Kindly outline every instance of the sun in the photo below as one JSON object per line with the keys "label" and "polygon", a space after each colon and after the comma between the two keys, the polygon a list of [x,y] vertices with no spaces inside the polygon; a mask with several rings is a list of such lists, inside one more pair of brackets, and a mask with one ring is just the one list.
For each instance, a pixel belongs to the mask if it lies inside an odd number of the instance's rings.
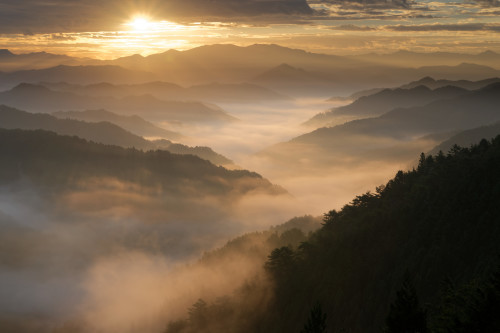
{"label": "sun", "polygon": [[134,16],[126,25],[130,27],[133,31],[140,32],[146,32],[152,30],[154,26],[154,22],[151,21],[148,17],[144,16]]}

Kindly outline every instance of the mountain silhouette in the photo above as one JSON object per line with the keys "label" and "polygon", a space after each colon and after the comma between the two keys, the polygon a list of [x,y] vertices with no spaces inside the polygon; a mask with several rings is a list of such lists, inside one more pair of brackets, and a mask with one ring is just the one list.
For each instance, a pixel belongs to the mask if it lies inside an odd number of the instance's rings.
{"label": "mountain silhouette", "polygon": [[9,72],[0,72],[0,87],[12,87],[22,83],[37,83],[42,81],[61,82],[61,81],[78,84],[89,84],[102,82],[119,83],[141,83],[155,81],[157,77],[153,74],[145,71],[127,69],[117,66],[112,65],[90,66],[73,66],[59,65],[51,68],[24,70]]}
{"label": "mountain silhouette", "polygon": [[137,135],[145,137],[159,137],[170,140],[178,141],[184,137],[181,134],[161,128],[151,123],[136,115],[124,116],[105,110],[101,109],[99,110],[71,111],[60,111],[52,113],[53,116],[63,119],[74,119],[89,122],[99,122],[106,121],[117,125]]}
{"label": "mountain silhouette", "polygon": [[349,116],[353,118],[360,118],[381,115],[395,108],[402,107],[410,107],[424,105],[436,100],[443,99],[448,99],[468,93],[469,91],[462,88],[451,86],[445,86],[432,90],[424,85],[420,85],[413,88],[403,89],[404,88],[392,89],[385,89],[376,93],[366,96],[362,96],[350,104],[345,106],[339,107],[327,112],[321,113],[308,120],[305,124],[311,126],[326,126],[340,116]]}
{"label": "mountain silhouette", "polygon": [[500,112],[498,108],[500,101],[500,83],[495,83],[479,90],[467,93],[453,98],[434,101],[426,105],[406,108],[396,108],[380,116],[351,121],[344,124],[331,127],[323,127],[297,137],[287,142],[272,146],[258,154],[279,165],[289,165],[301,169],[323,168],[331,166],[356,166],[364,163],[377,161],[382,162],[410,163],[411,157],[423,151],[427,151],[459,131],[487,125],[500,121]]}
{"label": "mountain silhouette", "polygon": [[97,96],[104,96],[120,98],[131,96],[144,95],[148,94],[162,100],[192,101],[197,100],[213,102],[248,102],[274,100],[284,100],[289,99],[289,97],[279,94],[269,89],[253,84],[246,83],[232,84],[213,83],[193,86],[185,88],[172,83],[158,81],[141,84],[118,85],[102,82],[102,83],[87,85],[78,85],[61,82],[54,83],[50,82],[42,82],[39,84],[55,91],[61,91],[77,93],[82,95]]}
{"label": "mountain silhouette", "polygon": [[104,109],[121,114],[134,114],[155,121],[167,121],[190,122],[231,121],[236,119],[216,106],[196,102],[166,101],[160,100],[150,95],[130,96],[119,98],[98,96],[94,97],[81,95],[69,92],[53,91],[43,86],[23,83],[10,90],[0,93],[0,103],[34,112],[53,112],[69,110],[73,111],[95,109]]}
{"label": "mountain silhouette", "polygon": [[[110,122],[105,121],[95,122],[89,122],[65,118],[60,119],[48,114],[34,114],[8,107],[4,105],[0,105],[0,128],[9,129],[14,129],[35,130],[40,129],[54,132],[61,135],[77,136],[87,140],[108,145],[114,145],[129,148],[133,148],[145,150],[163,149],[178,154],[192,154],[208,160],[218,165],[231,165],[232,161],[221,155],[216,153],[211,149],[207,147],[190,147],[180,144],[175,144],[168,140],[149,141],[122,128]],[[109,118],[123,120],[121,117],[101,111],[91,111],[86,113],[92,115],[96,113],[100,116],[103,114]],[[131,120],[141,120],[138,116]]]}

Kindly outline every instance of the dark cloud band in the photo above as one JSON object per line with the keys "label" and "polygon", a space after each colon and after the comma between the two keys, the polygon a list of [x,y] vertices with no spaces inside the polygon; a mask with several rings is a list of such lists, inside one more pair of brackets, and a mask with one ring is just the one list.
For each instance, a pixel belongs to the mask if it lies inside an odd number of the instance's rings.
{"label": "dark cloud band", "polygon": [[229,19],[250,18],[260,16],[268,16],[271,21],[273,16],[289,17],[294,16],[307,16],[314,12],[305,0],[162,0],[111,0],[107,1],[91,0],[55,0],[51,1],[27,0],[0,0],[0,34],[19,33],[29,34],[38,33],[69,32],[116,30],[128,19],[135,14],[141,13],[150,16],[156,20],[167,20],[206,21],[218,19],[225,22]]}
{"label": "dark cloud band", "polygon": [[406,32],[420,32],[443,31],[491,31],[500,32],[500,25],[496,24],[471,23],[473,24],[438,24],[416,25],[404,25],[386,26],[385,28],[386,30]]}

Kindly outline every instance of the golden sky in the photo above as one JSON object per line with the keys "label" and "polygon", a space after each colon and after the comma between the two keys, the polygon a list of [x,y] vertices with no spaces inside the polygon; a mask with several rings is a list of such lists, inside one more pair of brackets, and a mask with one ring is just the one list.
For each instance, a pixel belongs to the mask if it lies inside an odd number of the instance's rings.
{"label": "golden sky", "polygon": [[383,53],[399,50],[477,53],[489,50],[500,52],[500,3],[496,0],[442,0],[438,1],[386,0],[276,0],[162,0],[0,0],[0,48],[7,48],[16,53],[36,52],[40,51],[86,57],[108,59],[134,54],[146,55],[172,49],[183,50],[206,44],[229,43],[243,46],[258,43],[273,43],[315,52],[335,54]]}

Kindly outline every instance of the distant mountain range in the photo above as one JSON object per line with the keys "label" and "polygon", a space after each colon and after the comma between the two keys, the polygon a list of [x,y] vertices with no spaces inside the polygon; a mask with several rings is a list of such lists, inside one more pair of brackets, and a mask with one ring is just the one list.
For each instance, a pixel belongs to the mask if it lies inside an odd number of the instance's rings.
{"label": "distant mountain range", "polygon": [[399,107],[411,107],[424,105],[436,100],[453,98],[471,92],[463,88],[452,86],[447,86],[436,88],[433,90],[424,85],[408,88],[386,89],[367,96],[361,96],[349,105],[339,107],[323,113],[318,114],[306,122],[305,125],[318,127],[325,126],[331,126],[339,117],[343,119],[347,117],[354,119],[378,116]]}
{"label": "distant mountain range", "polygon": [[338,83],[328,75],[325,75],[320,73],[307,71],[299,68],[296,68],[285,63],[280,65],[262,73],[251,79],[251,82],[278,91],[294,96],[300,96],[305,94],[314,96],[316,94],[323,96],[327,90],[332,90],[336,88]]}
{"label": "distant mountain range", "polygon": [[105,96],[119,98],[148,94],[162,100],[191,101],[232,102],[249,102],[275,100],[286,100],[290,98],[263,87],[248,83],[232,84],[213,83],[188,87],[184,88],[178,85],[171,83],[158,81],[141,84],[115,85],[108,83],[101,83],[86,85],[69,84],[64,82],[41,82],[39,84],[55,91],[71,92],[91,96]]}
{"label": "distant mountain range", "polygon": [[408,89],[423,85],[431,89],[435,89],[444,87],[448,86],[452,86],[461,88],[469,90],[475,90],[480,89],[488,85],[498,82],[500,82],[500,78],[498,77],[475,81],[465,80],[447,80],[441,79],[437,80],[428,76],[416,81],[403,85],[399,87],[403,89]]}
{"label": "distant mountain range", "polygon": [[431,52],[427,53],[406,51],[403,50],[388,54],[379,54],[373,53],[361,55],[351,56],[351,58],[380,64],[391,65],[396,65],[402,67],[413,66],[417,67],[422,66],[433,66],[447,64],[454,66],[463,63],[473,63],[493,67],[500,70],[500,54],[491,51],[487,51],[476,54],[465,54],[446,52]]}
{"label": "distant mountain range", "polygon": [[101,109],[99,110],[71,111],[58,111],[51,114],[54,116],[63,119],[74,119],[89,122],[109,122],[117,125],[128,131],[143,137],[158,137],[170,140],[178,141],[184,137],[182,134],[161,128],[151,123],[136,115],[126,116],[121,115],[105,110]]}
{"label": "distant mountain range", "polygon": [[149,72],[135,70],[113,65],[85,66],[75,66],[57,65],[59,66],[41,69],[23,70],[11,72],[0,72],[0,87],[4,89],[10,88],[21,83],[37,83],[42,81],[75,83],[82,84],[89,84],[103,82],[126,84],[150,82],[159,79],[156,75]]}
{"label": "distant mountain range", "polygon": [[[216,153],[208,147],[190,147],[180,144],[175,144],[170,141],[166,140],[149,141],[126,130],[110,122],[105,121],[95,122],[89,122],[71,119],[60,119],[48,114],[34,114],[8,107],[4,105],[0,105],[0,128],[9,129],[14,129],[35,130],[40,129],[54,132],[61,135],[77,136],[84,139],[98,143],[117,146],[147,150],[163,149],[178,154],[189,154],[196,155],[213,163],[219,165],[233,165],[232,161],[221,155]],[[113,120],[123,121],[123,117],[100,111],[92,111],[82,114],[102,114]],[[136,117],[131,120],[139,120],[138,123],[141,124],[141,118]]]}
{"label": "distant mountain range", "polygon": [[447,86],[452,86],[461,88],[469,90],[476,90],[496,82],[500,82],[500,78],[491,78],[477,81],[463,80],[451,80],[439,79],[437,80],[429,76],[420,79],[407,84],[403,84],[396,88],[375,88],[364,90],[354,93],[349,96],[341,97],[333,97],[328,100],[333,101],[354,101],[361,97],[366,96],[372,95],[384,90],[389,89],[408,89],[415,88],[419,86],[425,86],[431,89],[435,89],[440,88]]}
{"label": "distant mountain range", "polygon": [[[482,80],[494,76],[500,76],[500,70],[487,66],[463,63],[455,66],[442,65],[438,66],[427,66],[415,68],[401,68],[377,66],[369,66],[362,64],[356,68],[331,68],[327,66],[321,69],[309,65],[302,68],[295,67],[289,64],[284,64],[274,67],[251,79],[255,83],[292,96],[328,96],[328,90],[340,92],[351,91],[360,87],[370,88],[365,92],[359,92],[352,95],[351,99],[379,92],[383,89],[371,88],[376,85],[398,86],[405,82],[428,76],[432,76],[454,80],[466,78],[470,80]],[[345,100],[350,98],[340,98],[340,100]],[[339,98],[330,98],[337,101]]]}
{"label": "distant mountain range", "polygon": [[88,58],[77,58],[65,55],[46,53],[48,52],[36,52],[24,54],[15,54],[6,49],[0,49],[0,70],[9,72],[13,71],[31,69],[43,69],[53,67],[60,65],[74,66],[86,64],[90,64],[96,60]]}
{"label": "distant mountain range", "polygon": [[121,98],[79,95],[71,92],[54,91],[40,85],[23,83],[8,91],[0,93],[0,103],[33,112],[53,112],[70,110],[74,111],[94,109],[104,109],[121,114],[131,115],[135,114],[153,121],[176,122],[209,122],[232,121],[236,119],[223,111],[219,107],[198,102],[166,101],[160,100],[150,95],[130,96]]}
{"label": "distant mountain range", "polygon": [[500,83],[494,83],[476,91],[460,94],[453,98],[436,100],[425,105],[402,108],[396,108],[380,116],[352,121],[332,127],[321,128],[293,139],[288,142],[275,145],[259,154],[279,163],[292,163],[296,164],[301,160],[307,161],[309,167],[319,167],[330,164],[341,163],[361,163],[361,161],[381,161],[389,159],[395,159],[402,162],[421,151],[427,151],[436,145],[436,140],[443,141],[458,131],[491,124],[500,120]]}
{"label": "distant mountain range", "polygon": [[[325,97],[328,93],[327,88],[335,87],[338,94],[349,94],[357,90],[371,88],[376,85],[391,87],[429,75],[441,79],[459,79],[478,80],[500,75],[498,54],[489,52],[478,55],[463,55],[440,53],[421,54],[400,52],[391,55],[341,56],[319,54],[273,45],[264,45],[260,44],[243,47],[225,44],[203,46],[184,51],[171,50],[145,57],[138,55],[103,61],[73,58],[80,66],[63,66],[34,70],[35,69],[0,74],[0,85],[6,89],[22,82],[37,83],[42,81],[51,82],[65,82],[73,84],[92,84],[102,82],[121,84],[141,83],[162,80],[188,86],[219,82],[224,84],[250,82],[277,82],[292,78],[288,83],[289,87],[295,85],[293,91],[304,96],[318,96],[318,84],[299,90],[300,80],[323,81],[323,93]],[[5,50],[5,58],[11,61],[22,55],[9,55]],[[0,70],[14,67],[3,67],[0,58]],[[67,64],[69,59],[61,59],[61,63]],[[286,64],[292,68],[283,68],[281,64]],[[276,92],[286,94],[285,90]],[[410,55],[414,61],[408,61]],[[299,74],[298,69],[305,71]],[[78,76],[71,72],[79,72]],[[265,86],[272,89],[273,85]]]}
{"label": "distant mountain range", "polygon": [[437,154],[441,151],[446,154],[456,145],[462,147],[467,148],[479,142],[483,139],[490,140],[494,138],[500,134],[500,122],[496,122],[496,123],[467,130],[459,132],[441,143],[428,152],[428,154],[433,155]]}
{"label": "distant mountain range", "polygon": [[184,51],[169,50],[164,52],[144,57],[140,55],[135,55],[118,58],[114,60],[101,60],[86,58],[79,58],[43,52],[37,52],[25,54],[15,54],[5,49],[0,50],[0,71],[11,71],[21,69],[38,69],[52,67],[56,65],[87,65],[112,64],[127,67],[135,67],[145,69],[161,66],[164,70],[174,66],[165,64],[165,59],[178,65],[183,65],[194,68],[198,57],[204,57],[209,62],[223,64],[251,63],[256,54],[264,54],[269,55],[268,59],[257,57],[255,65],[269,67],[278,65],[277,60],[281,63],[290,63],[294,66],[303,67],[311,62],[316,62],[320,66],[325,64],[352,67],[360,64],[383,65],[403,67],[414,67],[431,66],[447,64],[454,66],[463,63],[473,63],[493,67],[499,69],[500,54],[492,51],[487,51],[476,54],[466,54],[446,52],[413,52],[403,50],[386,54],[373,53],[358,55],[342,56],[313,53],[297,49],[293,49],[273,44],[256,44],[245,47],[240,47],[229,44],[217,44],[198,47]]}
{"label": "distant mountain range", "polygon": [[396,108],[378,117],[352,121],[342,125],[329,128],[321,128],[309,134],[303,135],[291,141],[308,142],[314,142],[324,133],[356,132],[362,134],[402,138],[410,138],[431,133],[471,128],[490,123],[500,119],[500,110],[498,106],[500,99],[500,83],[495,83],[473,92],[462,94],[454,98],[437,100],[426,105],[404,108]]}

